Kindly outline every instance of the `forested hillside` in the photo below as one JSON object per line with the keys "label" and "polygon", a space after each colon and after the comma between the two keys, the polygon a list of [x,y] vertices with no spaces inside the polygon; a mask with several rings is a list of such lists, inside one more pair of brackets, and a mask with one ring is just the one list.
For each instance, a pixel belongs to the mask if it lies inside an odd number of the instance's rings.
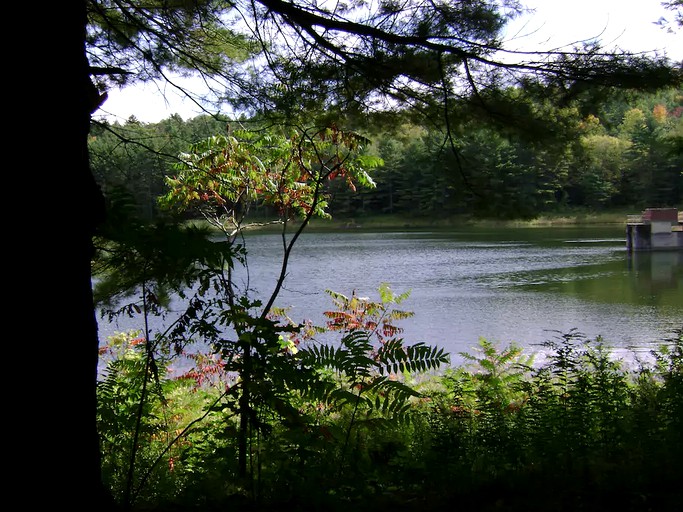
{"label": "forested hillside", "polygon": [[[446,131],[444,127],[413,123],[410,110],[390,117],[371,117],[350,128],[372,140],[369,150],[385,162],[374,174],[376,188],[354,191],[342,186],[330,186],[330,211],[336,218],[357,218],[365,215],[392,214],[438,218],[465,213],[484,218],[532,218],[538,214],[584,208],[596,211],[613,208],[640,210],[645,207],[680,206],[683,202],[683,90],[669,89],[654,93],[626,93],[614,90],[582,94],[571,106],[557,106],[530,92],[510,90],[505,94],[522,95],[535,117],[518,120],[525,129],[515,131],[465,113]],[[156,214],[156,198],[164,191],[164,177],[172,174],[178,155],[194,143],[236,127],[259,128],[247,118],[238,123],[206,116],[185,120],[177,115],[149,125],[131,118],[124,124],[94,123],[89,140],[94,174],[105,190],[122,185],[134,195],[142,214],[149,218]],[[505,124],[509,125],[517,113],[510,112]]]}

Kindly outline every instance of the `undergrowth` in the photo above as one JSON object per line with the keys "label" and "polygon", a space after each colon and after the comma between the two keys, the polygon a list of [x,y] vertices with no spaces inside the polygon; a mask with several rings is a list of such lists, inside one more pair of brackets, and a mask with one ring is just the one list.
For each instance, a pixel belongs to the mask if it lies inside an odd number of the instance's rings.
{"label": "undergrowth", "polygon": [[[98,392],[105,481],[119,499],[127,487],[133,490],[132,510],[286,509],[291,510],[375,510],[390,507],[405,510],[641,510],[673,510],[680,505],[683,451],[683,329],[653,351],[649,360],[627,365],[613,357],[601,338],[588,339],[574,330],[545,342],[546,356],[542,365],[513,344],[503,347],[481,338],[477,352],[464,355],[466,364],[420,378],[421,370],[382,373],[368,356],[367,335],[349,339],[345,362],[355,373],[344,374],[319,368],[316,379],[326,383],[327,397],[291,388],[281,410],[263,402],[258,419],[263,428],[249,431],[249,479],[239,479],[236,438],[237,418],[226,399],[235,383],[210,356],[198,360],[193,371],[172,379],[161,366],[141,413],[139,407],[145,360],[144,344],[133,335],[120,335],[110,344],[109,361]],[[127,471],[135,451],[134,471]],[[137,431],[135,450],[132,433]]]}

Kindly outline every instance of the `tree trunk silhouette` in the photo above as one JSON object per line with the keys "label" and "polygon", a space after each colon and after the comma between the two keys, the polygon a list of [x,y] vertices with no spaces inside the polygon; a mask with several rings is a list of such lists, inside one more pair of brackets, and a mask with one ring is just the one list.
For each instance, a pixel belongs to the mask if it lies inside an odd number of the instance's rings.
{"label": "tree trunk silhouette", "polygon": [[[107,512],[115,508],[110,494],[102,485],[99,440],[96,421],[96,389],[99,340],[91,283],[91,264],[94,231],[104,218],[104,200],[91,172],[88,151],[88,137],[91,115],[101,101],[90,77],[90,69],[85,50],[87,0],[75,0],[71,2],[51,4],[24,13],[26,20],[36,20],[42,31],[37,31],[42,41],[34,56],[46,65],[30,73],[30,87],[42,90],[43,95],[36,99],[31,88],[30,117],[31,121],[43,120],[45,127],[37,144],[41,150],[29,155],[30,168],[42,179],[41,186],[34,185],[44,196],[41,226],[47,226],[41,235],[43,247],[42,267],[35,269],[45,276],[45,282],[35,290],[37,306],[28,313],[35,318],[40,363],[35,377],[40,387],[40,399],[34,401],[34,408],[40,410],[37,424],[40,429],[33,440],[37,445],[30,481],[38,492],[29,491],[26,496],[31,502],[45,500],[50,509],[61,508]],[[62,128],[50,128],[51,120]],[[30,52],[26,51],[25,58],[30,59]]]}

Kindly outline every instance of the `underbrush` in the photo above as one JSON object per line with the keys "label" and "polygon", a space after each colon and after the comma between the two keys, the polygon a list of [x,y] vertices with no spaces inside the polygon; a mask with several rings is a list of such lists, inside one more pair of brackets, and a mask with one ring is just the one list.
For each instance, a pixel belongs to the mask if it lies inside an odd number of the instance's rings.
{"label": "underbrush", "polygon": [[[248,476],[240,475],[238,460],[238,416],[228,397],[237,386],[233,376],[223,372],[216,356],[197,356],[194,370],[176,378],[167,373],[172,360],[156,360],[152,379],[148,377],[149,359],[139,338],[124,334],[112,339],[107,351],[110,360],[98,391],[104,479],[119,502],[134,510],[368,510],[373,509],[424,510],[674,510],[680,503],[683,478],[683,329],[653,352],[650,360],[627,365],[613,358],[601,338],[590,340],[574,330],[546,342],[544,364],[537,364],[515,344],[503,348],[481,338],[477,353],[464,354],[467,364],[426,376],[417,371],[386,376],[415,391],[401,410],[382,407],[383,391],[373,396],[373,407],[363,407],[361,401],[312,399],[292,389],[279,408],[264,404],[255,408],[253,424],[249,427]],[[319,379],[339,385],[341,376],[320,372]],[[361,397],[362,389],[347,389],[353,395]]]}

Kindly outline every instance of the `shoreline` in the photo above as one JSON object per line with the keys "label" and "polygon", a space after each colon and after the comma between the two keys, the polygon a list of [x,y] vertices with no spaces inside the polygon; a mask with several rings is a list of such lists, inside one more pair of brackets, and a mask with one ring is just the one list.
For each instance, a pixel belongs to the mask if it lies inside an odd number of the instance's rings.
{"label": "shoreline", "polygon": [[[600,226],[607,226],[612,225],[623,226],[626,230],[628,211],[601,213],[582,212],[570,213],[545,214],[534,219],[513,219],[509,220],[501,219],[480,219],[467,215],[456,215],[442,218],[424,217],[407,217],[392,215],[358,216],[353,218],[311,219],[305,231],[326,232],[324,231],[373,230],[387,231],[411,229],[449,229],[456,228],[460,229],[493,228],[530,228]],[[278,223],[246,227],[246,231],[280,232],[282,224]],[[263,223],[267,219],[255,218],[245,221],[244,225],[248,226],[250,222],[257,223]],[[298,228],[302,223],[297,220],[292,220],[287,223],[293,229]],[[196,225],[208,225],[202,220],[188,221]]]}

